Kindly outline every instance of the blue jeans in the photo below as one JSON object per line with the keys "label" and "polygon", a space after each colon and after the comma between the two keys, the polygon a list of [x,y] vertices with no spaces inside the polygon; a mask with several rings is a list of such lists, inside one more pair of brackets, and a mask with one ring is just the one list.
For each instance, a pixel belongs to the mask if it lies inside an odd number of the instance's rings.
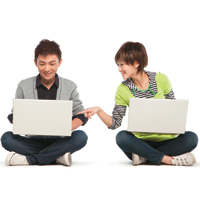
{"label": "blue jeans", "polygon": [[30,165],[42,165],[55,164],[57,158],[63,155],[67,152],[73,153],[79,150],[85,146],[87,142],[87,136],[84,131],[78,130],[77,130],[73,132],[71,137],[64,137],[64,138],[52,136],[34,136],[30,138],[27,138],[19,135],[15,135],[11,132],[7,132],[2,135],[1,140],[2,145],[5,149],[9,151],[13,151],[26,156],[27,159]]}
{"label": "blue jeans", "polygon": [[163,141],[159,142],[155,142],[144,140],[142,140],[136,137],[130,132],[124,130],[119,132],[116,137],[116,141],[121,150],[125,153],[128,158],[132,160],[132,153],[134,153],[140,156],[145,158],[149,161],[155,164],[159,165],[161,162],[165,154],[166,155],[171,156],[175,156],[190,152],[196,147],[198,142],[198,138],[196,134],[192,132],[188,131],[184,133],[186,134],[181,134],[177,137],[173,139]]}

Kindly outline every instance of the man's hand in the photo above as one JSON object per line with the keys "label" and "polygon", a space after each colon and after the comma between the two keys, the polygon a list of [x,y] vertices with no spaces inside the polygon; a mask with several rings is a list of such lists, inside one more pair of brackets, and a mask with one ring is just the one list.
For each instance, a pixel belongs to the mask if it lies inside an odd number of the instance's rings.
{"label": "man's hand", "polygon": [[78,118],[76,118],[72,120],[72,131],[76,130],[76,129],[82,125],[84,123]]}

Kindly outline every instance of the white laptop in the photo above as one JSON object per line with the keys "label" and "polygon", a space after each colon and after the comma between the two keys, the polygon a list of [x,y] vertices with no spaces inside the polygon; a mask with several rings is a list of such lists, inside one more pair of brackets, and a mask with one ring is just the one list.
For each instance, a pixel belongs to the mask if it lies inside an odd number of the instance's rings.
{"label": "white laptop", "polygon": [[188,100],[181,100],[159,99],[148,99],[134,98],[130,98],[129,106],[128,127],[128,131],[135,132],[153,133],[174,134],[183,134],[185,133],[187,113],[188,107]]}
{"label": "white laptop", "polygon": [[19,99],[13,99],[13,133],[23,135],[36,135],[59,136],[71,136],[72,116],[72,101],[52,100],[39,100]]}

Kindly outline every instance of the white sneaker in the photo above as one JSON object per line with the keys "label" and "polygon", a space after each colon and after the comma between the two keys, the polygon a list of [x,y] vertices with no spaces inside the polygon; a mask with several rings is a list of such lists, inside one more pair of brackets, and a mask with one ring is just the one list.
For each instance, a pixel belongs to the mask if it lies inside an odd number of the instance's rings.
{"label": "white sneaker", "polygon": [[72,163],[71,154],[72,153],[68,152],[66,153],[62,156],[60,156],[60,157],[56,159],[56,163],[59,164],[66,165],[67,166],[71,166]]}
{"label": "white sneaker", "polygon": [[196,163],[196,161],[195,156],[191,153],[187,153],[177,156],[173,157],[172,161],[172,165],[183,166],[191,166]]}
{"label": "white sneaker", "polygon": [[7,157],[5,163],[8,165],[13,166],[28,165],[29,165],[28,160],[27,162],[26,156],[19,154],[15,152],[10,152]]}
{"label": "white sneaker", "polygon": [[138,165],[146,162],[148,160],[144,158],[140,156],[139,156],[136,154],[132,153],[132,159],[133,165]]}

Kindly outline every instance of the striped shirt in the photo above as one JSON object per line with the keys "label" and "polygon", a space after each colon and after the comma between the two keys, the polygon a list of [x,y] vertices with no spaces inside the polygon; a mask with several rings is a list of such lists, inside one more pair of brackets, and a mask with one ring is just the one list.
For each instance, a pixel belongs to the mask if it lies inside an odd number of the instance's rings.
{"label": "striped shirt", "polygon": [[[138,90],[133,81],[132,78],[130,78],[122,82],[124,85],[128,87],[132,95],[137,98],[153,98],[154,96],[157,92],[157,84],[155,79],[156,73],[154,72],[145,71],[149,77],[149,89],[145,91]],[[126,111],[127,107],[122,105],[116,105],[115,103],[114,111],[113,109],[112,116],[113,122],[111,127],[108,127],[113,130],[121,126],[122,120],[126,113]],[[165,99],[175,99],[174,93],[172,89],[171,90],[168,94],[165,95]]]}

